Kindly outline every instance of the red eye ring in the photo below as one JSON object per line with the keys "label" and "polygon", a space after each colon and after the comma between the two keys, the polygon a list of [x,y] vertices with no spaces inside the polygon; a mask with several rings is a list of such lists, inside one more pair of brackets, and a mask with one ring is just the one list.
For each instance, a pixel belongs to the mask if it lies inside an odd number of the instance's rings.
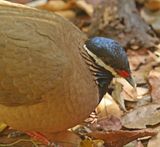
{"label": "red eye ring", "polygon": [[128,71],[122,70],[117,70],[117,72],[121,77],[126,78],[130,76],[130,73]]}

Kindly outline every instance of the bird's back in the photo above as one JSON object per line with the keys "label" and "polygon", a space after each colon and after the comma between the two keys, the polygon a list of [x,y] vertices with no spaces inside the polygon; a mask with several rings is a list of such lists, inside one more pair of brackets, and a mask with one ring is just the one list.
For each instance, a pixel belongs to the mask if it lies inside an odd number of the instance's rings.
{"label": "bird's back", "polygon": [[49,131],[58,131],[71,126],[83,120],[95,107],[98,101],[98,90],[91,74],[80,53],[83,49],[83,45],[86,38],[84,34],[79,31],[76,27],[66,20],[54,14],[39,10],[11,4],[5,3],[0,3],[0,72],[0,121],[3,121],[16,128],[24,130]]}

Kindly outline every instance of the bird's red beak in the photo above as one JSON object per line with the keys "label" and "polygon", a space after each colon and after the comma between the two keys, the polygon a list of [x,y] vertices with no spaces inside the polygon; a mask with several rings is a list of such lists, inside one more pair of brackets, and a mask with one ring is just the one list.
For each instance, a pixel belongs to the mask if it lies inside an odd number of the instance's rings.
{"label": "bird's red beak", "polygon": [[134,80],[129,72],[124,70],[117,70],[118,75],[123,78],[126,79],[126,80],[134,89],[136,86],[136,84]]}

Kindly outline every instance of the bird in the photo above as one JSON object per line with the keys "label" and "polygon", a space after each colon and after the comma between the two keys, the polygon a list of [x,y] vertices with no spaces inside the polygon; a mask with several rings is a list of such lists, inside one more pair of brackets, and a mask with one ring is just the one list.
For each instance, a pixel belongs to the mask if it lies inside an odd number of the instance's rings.
{"label": "bird", "polygon": [[0,73],[0,121],[5,123],[14,128],[23,131],[32,131],[44,133],[49,132],[53,133],[62,131],[81,123],[95,108],[108,90],[108,87],[113,77],[120,77],[124,78],[133,85],[132,77],[126,52],[117,41],[103,37],[95,37],[89,38],[77,28],[77,27],[67,20],[56,14],[49,12],[32,8],[18,4],[14,4],[9,2],[1,1],[0,4]]}

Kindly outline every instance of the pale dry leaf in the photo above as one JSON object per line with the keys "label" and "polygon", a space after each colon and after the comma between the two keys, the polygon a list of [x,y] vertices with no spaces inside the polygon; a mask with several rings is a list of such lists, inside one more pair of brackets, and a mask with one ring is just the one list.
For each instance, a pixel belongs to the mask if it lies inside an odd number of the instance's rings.
{"label": "pale dry leaf", "polygon": [[137,89],[133,87],[123,78],[117,78],[117,81],[122,84],[120,85],[123,85],[123,90],[121,94],[121,95],[124,99],[133,101],[137,101]]}
{"label": "pale dry leaf", "polygon": [[92,16],[93,14],[94,9],[92,5],[88,3],[84,0],[76,0],[75,2],[77,6],[78,7],[85,11],[89,16]]}
{"label": "pale dry leaf", "polygon": [[139,102],[136,102],[136,106],[133,108],[138,107],[150,104],[152,101],[150,94],[147,95],[143,96],[142,98],[137,101]]}
{"label": "pale dry leaf", "polygon": [[159,144],[160,146],[160,133],[158,133],[158,134],[149,140],[147,147],[158,147]]}
{"label": "pale dry leaf", "polygon": [[67,10],[63,11],[56,11],[55,13],[70,20],[75,18],[76,17],[76,13],[72,10]]}
{"label": "pale dry leaf", "polygon": [[158,134],[149,140],[147,147],[159,147],[156,145],[160,145],[160,126],[159,126],[154,129],[154,130],[158,132]]}
{"label": "pale dry leaf", "polygon": [[147,125],[155,125],[159,123],[160,121],[160,105],[156,104],[152,104],[144,106],[143,106],[135,109],[129,112],[125,115],[122,118],[122,126],[127,127],[125,128],[138,129],[146,128]]}
{"label": "pale dry leaf", "polygon": [[115,116],[119,118],[121,117],[123,113],[116,102],[115,102],[111,96],[107,93],[103,98],[97,107],[96,110],[97,113],[100,118],[108,116],[109,118],[111,115]]}
{"label": "pale dry leaf", "polygon": [[51,11],[56,11],[69,10],[75,6],[73,2],[72,1],[67,3],[62,0],[52,0],[48,1],[46,4],[36,7],[39,8]]}
{"label": "pale dry leaf", "polygon": [[151,87],[151,94],[153,102],[160,103],[160,69],[154,69],[156,70],[152,70],[149,74],[149,75],[148,79]]}
{"label": "pale dry leaf", "polygon": [[139,99],[143,98],[143,96],[147,95],[149,93],[149,89],[147,88],[141,87],[137,87],[137,98]]}
{"label": "pale dry leaf", "polygon": [[123,98],[128,101],[133,101],[131,102],[135,101],[133,102],[140,101],[138,100],[145,98],[143,97],[147,97],[145,96],[149,94],[149,89],[148,88],[138,87],[136,89],[137,95],[138,96],[134,97],[134,94],[131,93],[130,96],[127,92],[126,93],[127,89],[124,89],[121,94],[123,96],[121,97],[125,97]]}

